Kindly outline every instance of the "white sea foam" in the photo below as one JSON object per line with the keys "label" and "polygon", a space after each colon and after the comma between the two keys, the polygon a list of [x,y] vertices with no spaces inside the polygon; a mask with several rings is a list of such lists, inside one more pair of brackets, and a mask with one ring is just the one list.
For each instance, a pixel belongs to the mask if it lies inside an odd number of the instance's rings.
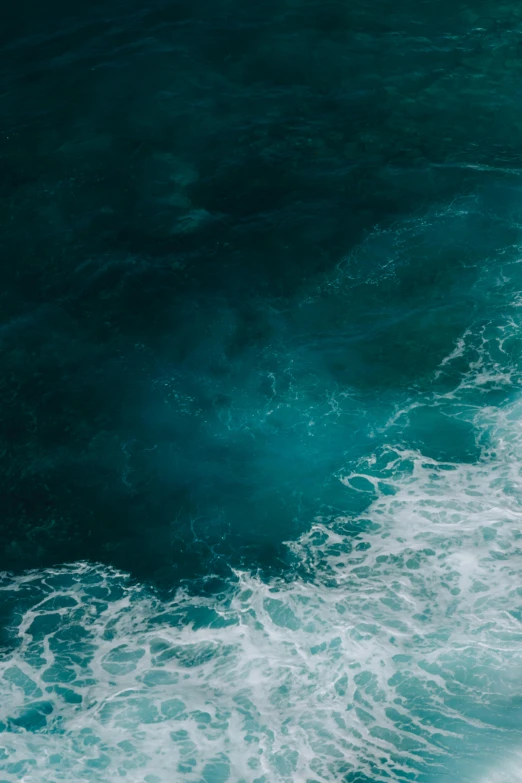
{"label": "white sea foam", "polygon": [[[489,421],[490,435],[497,447],[476,464],[442,464],[415,451],[389,447],[343,480],[356,482],[375,497],[364,516],[368,525],[354,538],[349,532],[350,519],[317,520],[308,534],[292,544],[311,578],[264,582],[253,574],[239,573],[227,596],[203,599],[179,592],[171,601],[162,600],[108,568],[83,564],[2,580],[3,594],[28,607],[12,620],[20,643],[0,661],[0,719],[6,726],[0,744],[2,779],[30,783],[91,780],[168,781],[315,781],[484,780],[478,760],[507,752],[514,743],[522,712],[519,683],[522,677],[522,475],[522,403],[481,412]],[[519,779],[510,768],[487,781]]]}

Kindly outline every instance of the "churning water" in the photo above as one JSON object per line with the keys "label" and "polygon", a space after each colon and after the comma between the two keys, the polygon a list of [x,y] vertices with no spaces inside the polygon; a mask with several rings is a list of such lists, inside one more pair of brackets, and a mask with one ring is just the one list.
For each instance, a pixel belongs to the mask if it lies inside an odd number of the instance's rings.
{"label": "churning water", "polygon": [[57,2],[8,8],[2,27],[0,189],[3,248],[0,337],[1,364],[0,783],[114,783],[399,783],[521,783],[522,760],[522,12],[514,3],[336,2],[142,2],[68,4]]}

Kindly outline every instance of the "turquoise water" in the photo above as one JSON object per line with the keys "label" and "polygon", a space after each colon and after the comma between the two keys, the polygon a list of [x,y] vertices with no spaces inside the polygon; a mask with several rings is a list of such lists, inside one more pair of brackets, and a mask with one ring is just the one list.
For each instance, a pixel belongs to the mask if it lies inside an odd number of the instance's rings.
{"label": "turquoise water", "polygon": [[111,3],[26,5],[8,9],[0,28],[0,217],[3,251],[0,299],[0,457],[0,783],[110,782],[157,783],[517,783],[522,780],[522,345],[521,10],[512,3],[315,2]]}

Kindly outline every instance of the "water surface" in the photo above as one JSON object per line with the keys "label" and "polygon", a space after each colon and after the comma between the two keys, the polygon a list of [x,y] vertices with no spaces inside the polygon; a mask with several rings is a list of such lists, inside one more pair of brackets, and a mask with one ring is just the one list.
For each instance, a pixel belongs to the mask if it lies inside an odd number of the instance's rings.
{"label": "water surface", "polygon": [[521,484],[522,12],[514,3],[357,0],[353,2],[137,2],[35,4],[29,0],[2,10],[0,86],[1,373],[0,664],[0,781],[182,783],[395,783],[515,783],[521,779]]}

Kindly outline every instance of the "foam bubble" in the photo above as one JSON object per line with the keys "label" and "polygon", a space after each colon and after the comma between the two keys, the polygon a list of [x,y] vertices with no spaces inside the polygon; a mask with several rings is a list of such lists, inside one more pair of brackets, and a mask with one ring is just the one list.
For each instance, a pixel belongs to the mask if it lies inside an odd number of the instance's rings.
{"label": "foam bubble", "polygon": [[273,781],[482,780],[474,759],[502,753],[514,743],[522,708],[517,686],[522,675],[521,628],[522,517],[520,465],[522,404],[514,403],[509,409],[488,412],[492,434],[503,447],[474,464],[442,463],[413,450],[388,447],[353,473],[375,497],[353,536],[348,518],[321,519],[293,546],[308,576],[265,582],[250,573],[238,573],[224,596],[201,599],[180,591],[168,601],[109,568],[84,563],[2,579],[2,596],[13,603],[13,645],[1,659],[2,778],[9,781],[114,780],[119,778],[154,783],[175,779],[191,781]]}

